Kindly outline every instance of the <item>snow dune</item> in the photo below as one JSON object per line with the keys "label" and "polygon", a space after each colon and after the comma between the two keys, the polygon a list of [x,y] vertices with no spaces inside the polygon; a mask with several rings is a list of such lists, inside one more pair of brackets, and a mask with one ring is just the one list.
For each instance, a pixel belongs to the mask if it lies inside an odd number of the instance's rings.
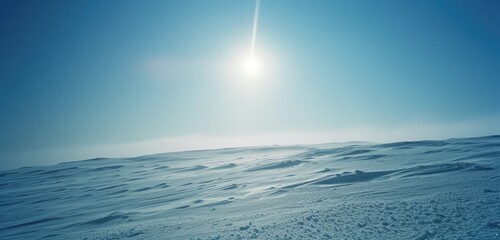
{"label": "snow dune", "polygon": [[500,135],[490,137],[428,141],[401,142],[384,144],[362,144],[256,147],[170,153],[119,159],[95,159],[42,167],[29,167],[0,172],[0,239],[322,239],[500,239]]}

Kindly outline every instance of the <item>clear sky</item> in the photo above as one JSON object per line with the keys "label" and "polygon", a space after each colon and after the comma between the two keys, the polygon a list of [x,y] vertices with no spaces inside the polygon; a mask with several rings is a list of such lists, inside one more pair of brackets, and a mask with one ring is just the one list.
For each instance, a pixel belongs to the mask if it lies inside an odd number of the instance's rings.
{"label": "clear sky", "polygon": [[262,68],[257,77],[243,74],[241,67],[250,50],[255,0],[212,0],[146,1],[128,0],[52,1],[0,1],[0,159],[1,169],[104,156],[125,156],[175,150],[252,145],[306,143],[354,140],[386,141],[405,139],[440,138],[500,134],[500,0],[459,1],[343,0],[261,0],[255,51]]}

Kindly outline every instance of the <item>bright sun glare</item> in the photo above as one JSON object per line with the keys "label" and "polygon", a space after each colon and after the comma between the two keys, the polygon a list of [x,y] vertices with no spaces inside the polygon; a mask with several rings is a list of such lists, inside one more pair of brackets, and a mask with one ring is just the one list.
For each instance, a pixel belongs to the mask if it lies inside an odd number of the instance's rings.
{"label": "bright sun glare", "polygon": [[244,60],[242,68],[244,73],[248,76],[254,77],[260,74],[261,68],[260,63],[257,58],[253,57],[250,57]]}

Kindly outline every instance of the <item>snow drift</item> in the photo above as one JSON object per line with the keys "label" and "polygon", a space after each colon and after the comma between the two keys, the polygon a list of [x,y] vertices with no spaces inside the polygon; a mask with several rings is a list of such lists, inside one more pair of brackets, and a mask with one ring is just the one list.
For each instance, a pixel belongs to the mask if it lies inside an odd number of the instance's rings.
{"label": "snow drift", "polygon": [[328,145],[257,147],[169,153],[130,158],[88,160],[43,167],[29,167],[0,172],[0,239],[249,239],[466,239],[498,239],[500,232],[500,135],[491,137],[390,143],[386,144],[362,144],[342,146]]}

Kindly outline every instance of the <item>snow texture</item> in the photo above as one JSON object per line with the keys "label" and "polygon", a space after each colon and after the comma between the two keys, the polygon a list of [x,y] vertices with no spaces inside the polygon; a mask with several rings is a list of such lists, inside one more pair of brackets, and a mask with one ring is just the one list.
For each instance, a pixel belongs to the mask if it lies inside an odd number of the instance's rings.
{"label": "snow texture", "polygon": [[29,167],[0,172],[0,239],[322,239],[500,239],[500,136],[432,141],[401,142],[385,144],[356,143],[343,145],[275,146],[169,153],[129,158],[88,160],[41,167]]}

